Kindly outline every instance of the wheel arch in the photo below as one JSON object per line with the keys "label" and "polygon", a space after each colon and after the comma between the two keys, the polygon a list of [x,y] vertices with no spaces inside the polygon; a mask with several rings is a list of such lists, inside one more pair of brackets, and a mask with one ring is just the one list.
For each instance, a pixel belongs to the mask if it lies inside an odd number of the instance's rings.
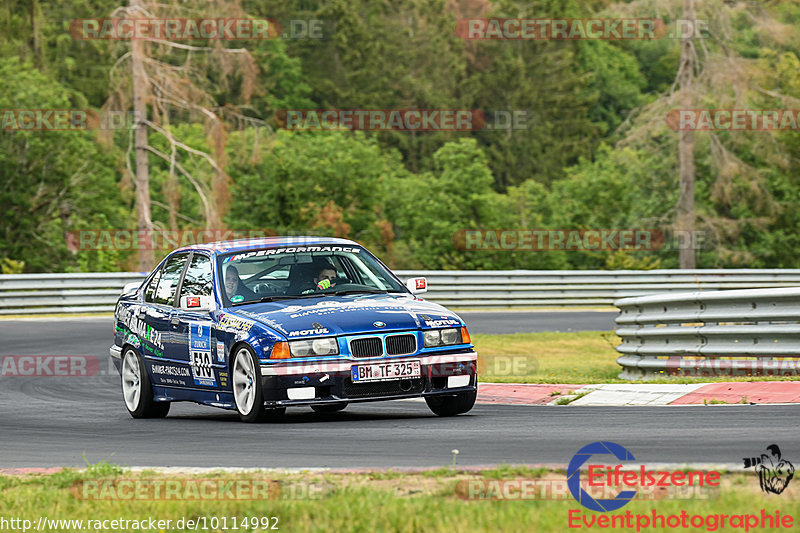
{"label": "wheel arch", "polygon": [[134,345],[129,342],[123,342],[121,349],[120,360],[120,375],[122,371],[122,366],[124,359],[125,354],[128,349],[129,348],[138,354],[142,361],[145,371],[148,375],[149,378],[152,382],[152,375],[150,374],[150,370],[145,362],[145,357],[141,350]]}
{"label": "wheel arch", "polygon": [[121,348],[120,357],[120,363],[124,357],[124,355],[129,348],[136,352],[144,361],[144,355],[141,350],[131,343],[126,341],[122,344]]}
{"label": "wheel arch", "polygon": [[244,346],[248,347],[258,357],[257,353],[255,349],[250,343],[245,340],[237,340],[231,347],[229,354],[227,365],[230,377],[232,376],[233,370],[233,366],[236,354],[241,347]]}

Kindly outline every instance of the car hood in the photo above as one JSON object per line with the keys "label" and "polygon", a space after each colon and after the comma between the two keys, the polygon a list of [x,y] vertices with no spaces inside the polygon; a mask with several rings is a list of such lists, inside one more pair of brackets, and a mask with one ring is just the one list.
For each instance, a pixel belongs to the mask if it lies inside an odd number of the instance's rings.
{"label": "car hood", "polygon": [[437,304],[405,295],[382,295],[345,295],[249,304],[235,307],[227,310],[261,323],[290,339],[323,336],[356,334],[369,332],[425,329],[463,325],[462,320],[456,314]]}

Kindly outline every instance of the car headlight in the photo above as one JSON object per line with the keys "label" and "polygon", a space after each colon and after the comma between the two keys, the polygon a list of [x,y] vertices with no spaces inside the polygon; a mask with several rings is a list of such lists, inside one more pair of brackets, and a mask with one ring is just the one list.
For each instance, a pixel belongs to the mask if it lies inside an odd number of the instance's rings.
{"label": "car headlight", "polygon": [[339,353],[338,343],[335,337],[322,338],[305,340],[290,341],[289,344],[291,355],[295,357],[316,356],[334,355]]}
{"label": "car headlight", "polygon": [[449,328],[447,329],[440,329],[424,331],[423,334],[423,342],[425,347],[433,347],[451,345],[462,344],[462,336],[460,328]]}

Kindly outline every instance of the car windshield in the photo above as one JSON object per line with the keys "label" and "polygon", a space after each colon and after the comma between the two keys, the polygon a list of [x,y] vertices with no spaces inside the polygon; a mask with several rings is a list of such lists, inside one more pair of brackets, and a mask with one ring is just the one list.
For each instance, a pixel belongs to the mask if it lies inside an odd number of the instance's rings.
{"label": "car windshield", "polygon": [[334,295],[380,293],[407,293],[407,289],[373,256],[361,247],[320,245],[316,246],[289,246],[280,248],[258,249],[224,255],[219,258],[219,270],[222,274],[222,292],[227,304],[235,305],[263,301],[273,301],[283,299],[320,297]]}

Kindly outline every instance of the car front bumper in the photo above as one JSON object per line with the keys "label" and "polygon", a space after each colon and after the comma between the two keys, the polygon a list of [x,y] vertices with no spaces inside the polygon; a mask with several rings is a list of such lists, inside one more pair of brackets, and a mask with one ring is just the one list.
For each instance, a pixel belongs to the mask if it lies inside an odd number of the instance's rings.
{"label": "car front bumper", "polygon": [[[296,359],[285,363],[274,363],[261,366],[263,394],[266,406],[270,408],[294,406],[360,402],[415,398],[436,395],[452,395],[458,393],[477,391],[477,353],[473,351],[468,352],[428,355],[407,356],[394,358],[338,360],[334,362],[318,362],[298,363]],[[383,363],[401,363],[420,360],[420,377],[393,379],[384,381],[352,382],[351,371],[353,365]]]}

